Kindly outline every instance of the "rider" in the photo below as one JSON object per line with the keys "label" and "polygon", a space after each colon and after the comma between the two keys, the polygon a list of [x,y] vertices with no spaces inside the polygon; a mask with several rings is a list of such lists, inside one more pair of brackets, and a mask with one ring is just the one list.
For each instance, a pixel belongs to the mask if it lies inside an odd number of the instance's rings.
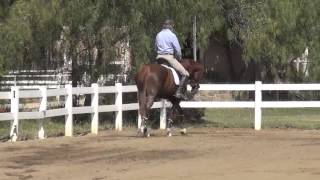
{"label": "rider", "polygon": [[157,54],[156,60],[160,58],[164,59],[175,69],[182,75],[177,92],[174,96],[180,99],[187,99],[184,89],[186,85],[189,75],[188,71],[178,62],[182,59],[181,49],[177,36],[173,33],[174,21],[169,19],[164,21],[164,23],[161,31],[157,34],[155,43]]}

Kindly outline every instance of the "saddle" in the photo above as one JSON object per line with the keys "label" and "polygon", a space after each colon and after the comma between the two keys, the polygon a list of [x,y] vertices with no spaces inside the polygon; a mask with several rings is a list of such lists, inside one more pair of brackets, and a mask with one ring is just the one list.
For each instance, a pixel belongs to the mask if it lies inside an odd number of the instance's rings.
{"label": "saddle", "polygon": [[177,74],[177,71],[173,68],[171,66],[165,59],[161,58],[160,58],[158,59],[157,60],[157,64],[159,64],[164,67],[170,70],[171,70],[174,80],[175,84],[178,85],[179,85],[181,76],[178,72]]}

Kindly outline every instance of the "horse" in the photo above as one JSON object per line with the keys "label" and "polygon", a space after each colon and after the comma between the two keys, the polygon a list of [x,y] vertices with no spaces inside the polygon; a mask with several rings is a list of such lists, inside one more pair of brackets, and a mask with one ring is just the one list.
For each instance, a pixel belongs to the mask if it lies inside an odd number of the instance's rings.
{"label": "horse", "polygon": [[[178,110],[181,115],[182,111],[180,105],[181,99],[176,98],[174,95],[178,87],[175,83],[173,75],[171,70],[161,65],[166,62],[164,59],[157,59],[158,64],[145,64],[140,68],[135,77],[135,81],[137,86],[138,91],[139,113],[142,119],[141,124],[141,131],[145,137],[151,136],[148,132],[147,126],[147,122],[149,114],[150,109],[156,99],[160,98],[169,100],[172,104],[171,111],[170,109],[167,130],[167,135],[171,137],[171,128],[173,124],[173,114],[175,110]],[[191,59],[182,59],[181,63],[184,67],[190,74],[189,79],[189,83],[191,87],[191,94],[192,98],[197,92],[200,87],[199,83],[203,76],[204,68],[202,64]]]}

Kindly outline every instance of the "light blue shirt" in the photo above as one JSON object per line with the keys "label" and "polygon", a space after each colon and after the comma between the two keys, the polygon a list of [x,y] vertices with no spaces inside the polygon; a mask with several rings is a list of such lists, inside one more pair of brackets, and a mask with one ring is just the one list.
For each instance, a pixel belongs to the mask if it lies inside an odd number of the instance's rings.
{"label": "light blue shirt", "polygon": [[156,37],[156,41],[155,43],[157,54],[170,54],[175,55],[177,59],[181,59],[181,48],[178,40],[176,36],[171,30],[167,29],[164,29],[158,33]]}

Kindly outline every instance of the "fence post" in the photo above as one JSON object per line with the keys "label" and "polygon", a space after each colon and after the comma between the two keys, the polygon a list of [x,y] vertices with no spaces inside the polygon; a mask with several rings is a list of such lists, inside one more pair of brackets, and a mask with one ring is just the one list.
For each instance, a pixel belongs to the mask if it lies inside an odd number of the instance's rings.
{"label": "fence post", "polygon": [[122,84],[120,83],[116,83],[115,85],[117,90],[115,102],[115,104],[117,107],[116,117],[115,124],[115,129],[119,131],[122,131]]}
{"label": "fence post", "polygon": [[[57,95],[56,98],[57,103],[58,102],[59,105],[60,103],[60,95]],[[61,85],[59,84],[57,88],[57,89],[61,89]]]}
{"label": "fence post", "polygon": [[138,120],[137,121],[138,125],[138,129],[140,129],[142,121],[142,119],[139,111],[141,110],[138,110]]}
{"label": "fence post", "polygon": [[45,115],[47,108],[47,88],[45,87],[39,87],[40,91],[41,91],[41,95],[42,97],[39,109],[39,112],[42,113],[43,117],[38,120],[39,127],[38,132],[38,138],[40,139],[44,139],[44,132],[43,123],[43,119],[45,116]]}
{"label": "fence post", "polygon": [[10,136],[11,141],[14,142],[16,141],[18,136],[19,122],[19,88],[20,87],[14,86],[12,87],[11,88],[11,112],[13,115],[13,121],[11,121],[11,125]]}
{"label": "fence post", "polygon": [[166,127],[166,100],[164,99],[163,98],[161,102],[162,106],[160,109],[160,129],[165,129]]}
{"label": "fence post", "polygon": [[72,108],[73,104],[72,99],[73,99],[72,94],[72,85],[68,84],[65,86],[67,92],[65,106],[65,110],[66,108],[67,114],[65,116],[65,136],[72,136],[73,134],[73,119]]}
{"label": "fence post", "polygon": [[261,81],[256,81],[255,84],[255,119],[254,126],[255,130],[261,130],[261,110],[262,94],[262,85]]}
{"label": "fence post", "polygon": [[92,103],[91,101],[91,106],[93,109],[93,113],[91,115],[91,133],[94,134],[98,134],[99,118],[99,110],[98,112],[99,100],[98,85],[99,84],[95,83],[91,85],[91,86],[93,90],[93,94],[91,95]]}

